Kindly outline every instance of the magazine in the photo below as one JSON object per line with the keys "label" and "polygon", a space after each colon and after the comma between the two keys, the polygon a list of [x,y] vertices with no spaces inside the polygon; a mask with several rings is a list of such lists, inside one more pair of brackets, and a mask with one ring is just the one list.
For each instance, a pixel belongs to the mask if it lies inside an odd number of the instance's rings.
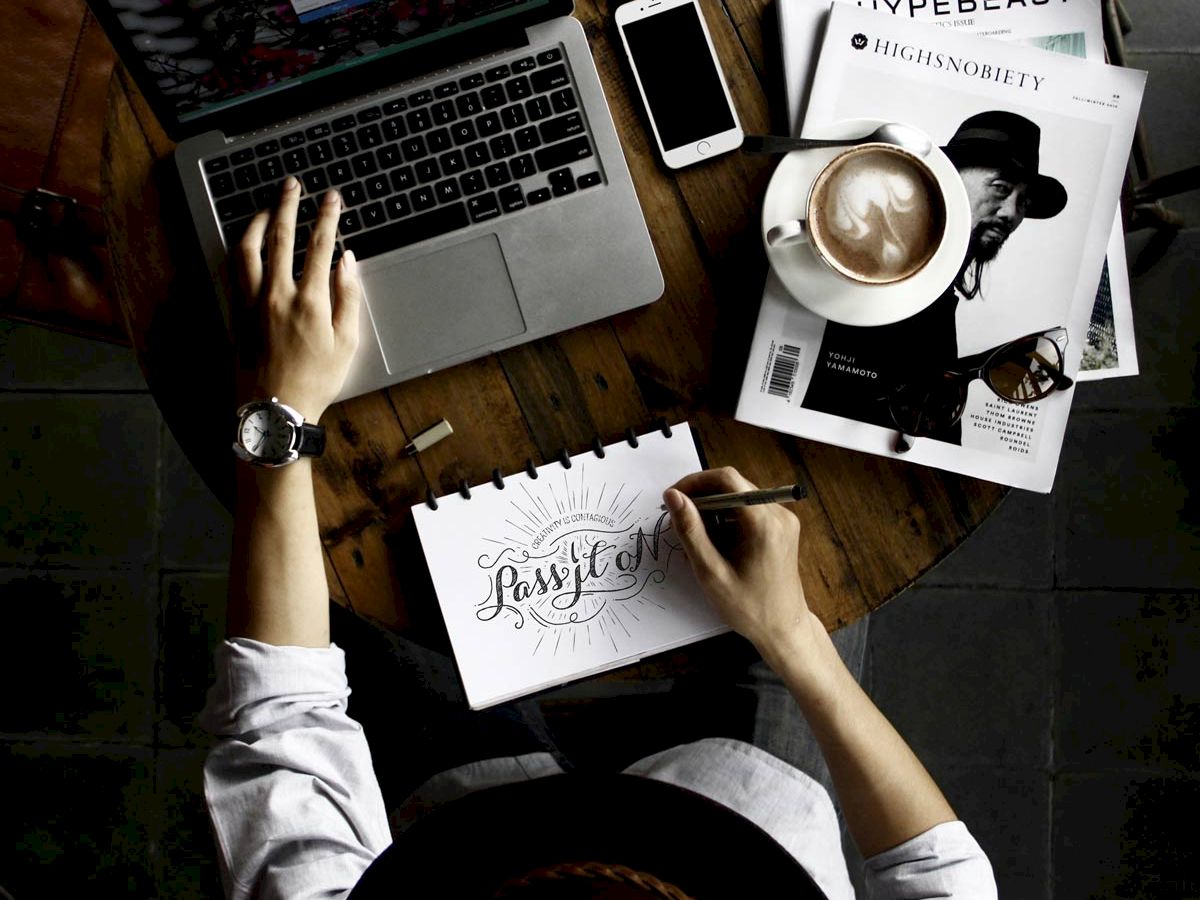
{"label": "magazine", "polygon": [[[1052,4],[1016,2],[1008,0],[940,0],[931,3],[914,0],[838,0],[883,13],[904,16],[987,37],[1020,43],[1101,62],[1105,61],[1100,0],[1061,0]],[[1078,380],[1090,380],[1138,374],[1123,224],[1117,209],[1106,260],[1096,294]],[[779,24],[789,120],[793,134],[799,134],[816,61],[816,52],[830,6],[829,0],[779,0]]]}
{"label": "magazine", "polygon": [[[954,282],[926,310],[895,324],[865,329],[831,322],[793,301],[774,271],[768,279],[737,410],[741,421],[880,455],[897,454],[892,394],[914,361],[947,360],[947,366],[1035,332],[1065,327],[1064,370],[1072,379],[1077,373],[1140,104],[1146,73],[1049,53],[838,3],[829,15],[803,127],[805,135],[844,119],[912,122],[932,137],[936,146],[949,148],[969,131],[1019,129],[1021,151],[1033,157],[1025,218],[999,232],[985,220],[973,229],[981,243],[991,243],[995,258],[970,249]],[[1045,493],[1051,489],[1072,396],[1069,389],[1021,406],[999,399],[980,378],[970,382],[963,413],[938,437],[919,437],[904,457],[911,461]]]}

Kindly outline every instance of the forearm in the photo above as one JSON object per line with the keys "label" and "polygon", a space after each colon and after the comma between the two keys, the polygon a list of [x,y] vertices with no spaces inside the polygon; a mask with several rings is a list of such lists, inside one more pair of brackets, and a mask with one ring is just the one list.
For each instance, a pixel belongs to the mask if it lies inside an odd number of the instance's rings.
{"label": "forearm", "polygon": [[327,647],[329,643],[328,591],[319,537],[310,461],[304,458],[290,465],[275,469],[239,466],[228,609],[228,636],[245,637],[276,645]]}
{"label": "forearm", "polygon": [[871,857],[957,817],[924,766],[847,670],[822,624],[811,613],[797,637],[768,649],[768,661],[787,685],[809,723],[826,759],[849,830],[864,857]]}

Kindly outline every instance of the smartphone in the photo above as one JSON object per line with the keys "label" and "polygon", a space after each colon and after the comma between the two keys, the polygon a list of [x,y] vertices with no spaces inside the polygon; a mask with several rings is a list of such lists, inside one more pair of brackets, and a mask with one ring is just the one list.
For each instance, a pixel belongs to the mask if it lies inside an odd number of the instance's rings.
{"label": "smartphone", "polygon": [[679,168],[740,147],[744,137],[701,10],[697,0],[631,0],[616,9],[615,20],[663,160],[670,168]]}

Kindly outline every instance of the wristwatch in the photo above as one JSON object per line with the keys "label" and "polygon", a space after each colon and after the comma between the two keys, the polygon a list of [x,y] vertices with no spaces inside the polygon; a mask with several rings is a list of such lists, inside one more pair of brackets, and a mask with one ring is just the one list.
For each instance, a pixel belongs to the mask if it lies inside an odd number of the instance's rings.
{"label": "wristwatch", "polygon": [[322,455],[325,445],[325,431],[323,427],[305,423],[304,418],[298,411],[280,402],[276,396],[267,401],[261,400],[246,403],[237,410],[237,423],[233,451],[237,457],[251,464],[266,467],[280,467],[295,462],[300,456],[315,457]]}

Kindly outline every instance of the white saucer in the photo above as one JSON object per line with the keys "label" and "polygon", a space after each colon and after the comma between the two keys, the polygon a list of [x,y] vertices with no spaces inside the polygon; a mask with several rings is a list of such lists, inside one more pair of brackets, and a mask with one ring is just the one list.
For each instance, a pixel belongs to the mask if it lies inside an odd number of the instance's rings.
{"label": "white saucer", "polygon": [[[899,284],[868,286],[852,283],[821,262],[805,242],[776,248],[766,245],[765,234],[769,228],[786,220],[804,217],[810,186],[821,168],[844,148],[793,151],[783,158],[771,179],[764,201],[762,229],[769,262],[794,300],[830,321],[856,326],[872,326],[888,324],[911,317],[935,301],[953,281],[964,258],[970,236],[971,220],[969,200],[957,169],[936,145],[924,159],[944,192],[947,216],[945,239],[931,260],[916,274]],[[812,129],[803,137],[839,139],[867,134],[886,121],[874,119],[845,120]]]}

